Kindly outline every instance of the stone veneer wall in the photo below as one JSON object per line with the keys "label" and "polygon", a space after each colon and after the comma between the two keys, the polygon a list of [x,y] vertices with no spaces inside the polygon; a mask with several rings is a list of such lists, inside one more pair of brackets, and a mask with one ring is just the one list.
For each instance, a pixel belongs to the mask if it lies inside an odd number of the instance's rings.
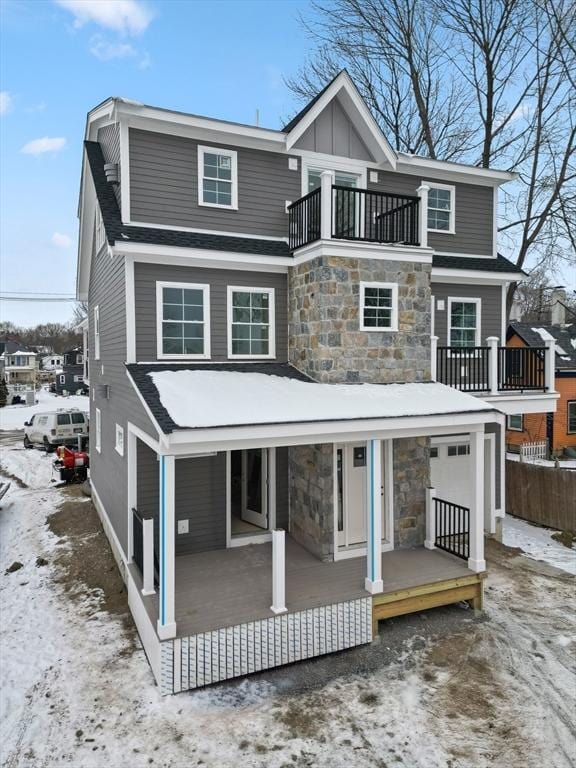
{"label": "stone veneer wall", "polygon": [[297,541],[321,560],[333,560],[334,515],[333,506],[333,444],[295,446],[289,448],[290,498],[290,533]]}
{"label": "stone veneer wall", "polygon": [[394,549],[409,548],[423,545],[426,531],[426,491],[430,484],[429,438],[424,437],[404,438],[394,440],[393,455],[394,473]]}
{"label": "stone veneer wall", "polygon": [[[430,271],[430,265],[401,261],[387,261],[326,256],[318,258],[289,269],[289,358],[294,365],[320,382],[367,382],[378,383],[430,381]],[[398,283],[399,330],[395,332],[359,331],[359,285],[361,281]]]}

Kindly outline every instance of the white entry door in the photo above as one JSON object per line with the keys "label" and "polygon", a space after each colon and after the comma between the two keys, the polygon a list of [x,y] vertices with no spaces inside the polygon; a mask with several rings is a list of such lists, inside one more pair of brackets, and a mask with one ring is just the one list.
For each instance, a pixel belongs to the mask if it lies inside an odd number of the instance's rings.
{"label": "white entry door", "polygon": [[268,529],[267,481],[268,471],[266,449],[251,449],[242,451],[242,500],[241,519],[263,529]]}
{"label": "white entry door", "polygon": [[[338,488],[337,511],[338,546],[342,548],[353,547],[360,548],[366,544],[367,486],[367,447],[365,442],[356,444],[347,444],[337,448],[337,484]],[[386,538],[384,507],[384,493],[382,499],[382,538]],[[382,471],[382,478],[386,477]]]}

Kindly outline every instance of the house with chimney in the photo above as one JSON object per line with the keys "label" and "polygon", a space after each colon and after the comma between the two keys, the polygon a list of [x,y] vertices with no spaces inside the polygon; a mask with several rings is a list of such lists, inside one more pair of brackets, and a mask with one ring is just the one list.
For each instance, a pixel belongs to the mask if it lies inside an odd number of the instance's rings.
{"label": "house with chimney", "polygon": [[506,509],[504,475],[506,414],[550,413],[556,408],[554,340],[523,349],[521,371],[509,362],[516,352],[507,347],[505,298],[508,285],[522,279],[523,272],[497,252],[498,191],[514,174],[408,155],[392,148],[346,71],[341,73],[281,130],[245,125],[109,97],[88,113],[82,166],[77,296],[88,305],[92,496],[127,587],[130,609],[156,680],[167,695],[372,642],[382,619],[464,600],[481,611],[486,577],[485,535],[497,535]]}

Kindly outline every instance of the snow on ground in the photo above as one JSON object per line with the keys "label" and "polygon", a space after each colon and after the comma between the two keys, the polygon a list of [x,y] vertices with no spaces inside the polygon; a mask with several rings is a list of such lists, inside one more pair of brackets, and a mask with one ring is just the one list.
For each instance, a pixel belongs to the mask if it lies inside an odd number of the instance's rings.
{"label": "snow on ground", "polygon": [[[572,655],[576,646],[576,621],[571,606],[574,582],[570,576],[529,561],[501,545],[489,544],[490,572],[486,596],[487,618],[476,620],[471,611],[454,607],[382,622],[378,641],[368,646],[198,691],[161,698],[127,611],[125,594],[91,503],[74,489],[34,488],[11,488],[0,509],[0,596],[2,616],[0,631],[0,764],[5,768],[155,768],[287,768],[381,768],[399,765],[408,768],[572,768],[576,735],[573,718],[575,682]],[[44,459],[40,451],[22,451],[11,467],[28,479]],[[17,572],[3,573],[15,559],[24,565]]]}
{"label": "snow on ground", "polygon": [[522,549],[527,557],[542,561],[576,576],[576,550],[565,546],[551,538],[554,530],[533,525],[526,521],[507,515],[504,519],[503,532],[503,543],[509,547]]}
{"label": "snow on ground", "polygon": [[88,412],[89,410],[89,399],[87,396],[73,395],[65,397],[56,395],[45,389],[40,389],[36,395],[36,404],[32,406],[18,405],[6,406],[0,410],[0,431],[7,431],[24,429],[24,422],[29,420],[32,415],[41,412],[48,412],[64,408],[76,408]]}
{"label": "snow on ground", "polygon": [[[541,466],[556,467],[556,461],[544,459],[524,459],[525,463],[536,464]],[[559,468],[568,469],[576,469],[576,459],[559,458]],[[520,462],[520,456],[516,453],[506,452],[506,459],[511,461]]]}

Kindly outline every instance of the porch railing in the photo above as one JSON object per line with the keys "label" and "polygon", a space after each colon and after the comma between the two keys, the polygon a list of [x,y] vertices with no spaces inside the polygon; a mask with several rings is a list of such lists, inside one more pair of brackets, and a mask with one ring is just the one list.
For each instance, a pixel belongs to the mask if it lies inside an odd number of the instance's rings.
{"label": "porch railing", "polygon": [[437,380],[462,391],[475,392],[481,392],[489,390],[489,356],[490,348],[486,347],[437,347]]}
{"label": "porch railing", "polygon": [[136,509],[132,509],[132,515],[133,519],[132,523],[133,529],[133,555],[134,561],[140,572],[142,575],[144,570],[143,557],[143,519],[137,511]]}
{"label": "porch railing", "polygon": [[288,209],[289,217],[289,247],[291,251],[304,246],[319,239],[321,235],[321,189],[317,188],[290,205]]}
{"label": "porch railing", "polygon": [[433,497],[435,521],[435,546],[466,561],[470,555],[470,509],[439,498]]}
{"label": "porch railing", "polygon": [[154,593],[159,583],[159,565],[154,543],[154,532],[155,522],[154,518],[144,518],[134,507],[132,511],[133,551],[133,560],[140,572],[143,582],[142,592],[146,595]]}
{"label": "porch railing", "polygon": [[546,347],[523,347],[515,348],[501,347],[498,351],[498,388],[504,391],[517,390],[546,390],[545,370],[546,362]]}

